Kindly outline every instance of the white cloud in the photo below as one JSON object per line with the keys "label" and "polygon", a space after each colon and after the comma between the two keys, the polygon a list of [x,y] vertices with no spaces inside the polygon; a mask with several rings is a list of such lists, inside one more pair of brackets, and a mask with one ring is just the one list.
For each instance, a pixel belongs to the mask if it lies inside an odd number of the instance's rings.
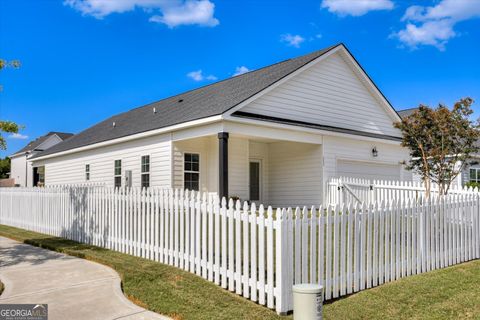
{"label": "white cloud", "polygon": [[243,66],[239,66],[241,67],[236,67],[235,72],[233,75],[233,76],[237,76],[248,72],[250,71],[247,67]]}
{"label": "white cloud", "polygon": [[414,24],[410,23],[407,24],[405,29],[399,31],[396,35],[401,42],[412,48],[416,48],[419,45],[431,45],[436,47],[440,50],[445,50],[445,45],[449,39],[455,37],[456,33],[453,29],[453,22],[448,19],[443,20],[438,20],[428,21],[418,26]]}
{"label": "white cloud", "polygon": [[153,14],[150,18],[149,21],[165,24],[171,28],[181,25],[193,25],[208,26],[212,27],[218,25],[219,21],[214,16],[214,11],[215,5],[209,0],[113,0],[65,0],[63,4],[73,8],[85,15],[93,16],[98,19],[102,19],[107,16],[113,13],[122,13],[134,10],[138,8]]}
{"label": "white cloud", "polygon": [[321,8],[327,8],[329,12],[337,14],[341,16],[345,16],[349,15],[354,16],[362,16],[370,11],[379,10],[391,10],[395,7],[393,1],[389,0],[327,0],[323,0],[321,4]]}
{"label": "white cloud", "polygon": [[207,80],[214,81],[218,79],[216,76],[212,75],[209,75],[204,78]]}
{"label": "white cloud", "polygon": [[436,47],[440,50],[445,50],[446,43],[452,38],[459,35],[454,29],[455,25],[459,22],[470,19],[480,17],[480,1],[476,0],[442,0],[437,5],[429,7],[421,6],[410,6],[406,11],[401,21],[406,21],[406,25],[404,29],[392,34],[392,37],[398,38],[402,43],[411,48],[414,49],[421,45],[431,45]]}
{"label": "white cloud", "polygon": [[298,48],[300,47],[301,43],[303,43],[305,40],[306,39],[299,35],[286,34],[282,34],[280,39],[282,42],[286,42],[289,46],[292,46]]}
{"label": "white cloud", "polygon": [[197,70],[188,73],[187,76],[195,81],[199,81],[208,80],[212,81],[217,80],[217,77],[213,75],[208,75],[206,76],[204,75],[202,70]]}
{"label": "white cloud", "polygon": [[12,133],[14,134],[10,134],[9,137],[11,139],[15,139],[24,140],[29,138],[29,136],[28,135],[24,135],[19,133]]}
{"label": "white cloud", "polygon": [[202,0],[200,1],[188,1],[180,6],[171,7],[163,9],[163,15],[155,15],[150,18],[149,21],[154,22],[163,23],[172,28],[181,25],[194,25],[194,24],[213,27],[219,24],[218,19],[214,18],[214,4],[207,0]]}

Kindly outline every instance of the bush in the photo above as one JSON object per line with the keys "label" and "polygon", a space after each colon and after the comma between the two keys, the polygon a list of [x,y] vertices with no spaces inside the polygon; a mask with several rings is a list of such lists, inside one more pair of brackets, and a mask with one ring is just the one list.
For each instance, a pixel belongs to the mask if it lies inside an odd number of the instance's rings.
{"label": "bush", "polygon": [[470,181],[466,183],[465,186],[468,187],[476,188],[480,189],[480,182],[474,182]]}

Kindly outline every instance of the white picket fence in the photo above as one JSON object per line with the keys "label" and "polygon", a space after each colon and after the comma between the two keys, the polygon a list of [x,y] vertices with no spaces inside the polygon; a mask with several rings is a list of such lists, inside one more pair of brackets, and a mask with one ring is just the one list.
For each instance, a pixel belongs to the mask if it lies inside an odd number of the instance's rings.
{"label": "white picket fence", "polygon": [[[360,203],[366,203],[396,200],[420,199],[425,197],[425,187],[422,182],[410,181],[384,180],[375,180],[345,177],[333,178],[328,181],[327,186],[327,193],[326,200],[328,204],[333,205],[359,202]],[[449,190],[449,194],[470,194],[480,192],[477,188],[466,187],[460,188],[453,186]],[[440,190],[434,184],[431,188],[431,195],[438,196]]]}
{"label": "white picket fence", "polygon": [[298,283],[319,283],[324,286],[324,298],[328,300],[408,276],[452,265],[480,257],[480,197],[475,194],[454,195],[427,201],[408,201],[305,208],[266,208],[259,206],[222,201],[216,196],[178,190],[138,189],[119,190],[103,187],[54,187],[50,188],[0,188],[0,224],[8,225],[83,242],[138,256],[174,266],[196,274],[222,287],[282,313],[292,310],[292,285]]}

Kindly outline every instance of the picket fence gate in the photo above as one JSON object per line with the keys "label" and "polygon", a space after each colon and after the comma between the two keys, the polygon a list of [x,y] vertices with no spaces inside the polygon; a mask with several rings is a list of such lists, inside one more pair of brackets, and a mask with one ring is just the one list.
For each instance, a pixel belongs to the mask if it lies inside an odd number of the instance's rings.
{"label": "picket fence gate", "polygon": [[[418,181],[382,180],[344,177],[332,178],[327,182],[327,189],[326,202],[331,205],[349,203],[353,202],[366,203],[388,201],[393,199],[397,200],[420,199],[426,197],[426,189],[423,183]],[[460,188],[453,185],[448,192],[450,194],[474,194],[479,192],[478,188],[466,187]],[[431,196],[439,196],[439,191],[438,186],[432,184],[431,191]]]}
{"label": "picket fence gate", "polygon": [[292,310],[292,285],[299,283],[318,283],[324,286],[324,300],[331,299],[372,287],[407,276],[445,267],[480,257],[479,195],[475,194],[454,195],[423,201],[396,201],[303,208],[274,208],[223,200],[212,194],[166,189],[115,189],[104,187],[48,187],[44,188],[0,188],[0,224],[12,226],[70,239],[149,259],[177,267],[196,274],[224,288],[282,313]]}

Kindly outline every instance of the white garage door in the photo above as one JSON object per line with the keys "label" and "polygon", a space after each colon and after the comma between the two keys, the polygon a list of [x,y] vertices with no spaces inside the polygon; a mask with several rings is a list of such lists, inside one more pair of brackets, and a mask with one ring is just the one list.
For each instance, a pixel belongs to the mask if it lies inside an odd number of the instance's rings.
{"label": "white garage door", "polygon": [[337,177],[349,177],[369,179],[390,180],[400,180],[400,174],[401,166],[399,165],[380,164],[374,163],[356,161],[338,160],[337,163]]}

